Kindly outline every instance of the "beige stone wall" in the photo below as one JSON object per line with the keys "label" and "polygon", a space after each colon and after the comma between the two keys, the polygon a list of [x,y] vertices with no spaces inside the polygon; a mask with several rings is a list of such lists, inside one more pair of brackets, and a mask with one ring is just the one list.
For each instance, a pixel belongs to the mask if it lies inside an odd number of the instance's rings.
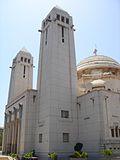
{"label": "beige stone wall", "polygon": [[[67,154],[73,150],[73,146],[76,141],[76,134],[73,133],[76,132],[76,120],[75,118],[76,114],[76,110],[73,109],[76,108],[76,71],[75,52],[74,43],[73,26],[72,17],[66,12],[57,8],[53,8],[53,9],[43,21],[41,37],[40,62],[39,60],[38,86],[38,99],[36,135],[36,149],[39,154],[43,154],[47,156],[48,152],[56,151],[60,154]],[[69,118],[61,118],[61,110],[65,110],[69,112]],[[69,134],[69,142],[63,143],[63,134],[64,132]],[[39,134],[43,134],[43,142],[39,144]],[[46,19],[50,16],[51,21],[46,23]],[[46,29],[47,31],[47,44],[45,43],[46,39]],[[69,24],[66,23],[66,18],[69,19]],[[60,20],[56,19],[59,14]],[[61,20],[64,16],[64,22]],[[45,27],[44,25],[45,22]]]}
{"label": "beige stone wall", "polygon": [[3,152],[8,153],[18,153],[22,154],[31,151],[33,148],[34,150],[34,140],[35,120],[36,102],[37,97],[36,99],[37,94],[36,90],[28,90],[15,99],[14,101],[10,103],[6,106],[5,115],[4,137],[3,146]]}
{"label": "beige stone wall", "polygon": [[9,90],[8,99],[8,103],[9,103],[14,100],[18,96],[28,89],[32,89],[33,79],[33,59],[30,53],[23,50],[20,50],[16,57],[13,60],[12,66],[11,69],[11,74]]}
{"label": "beige stone wall", "polygon": [[[120,93],[110,91],[100,90],[98,91],[93,91],[87,94],[78,97],[78,121],[79,141],[83,143],[84,145],[84,149],[90,153],[91,154],[99,153],[99,151],[104,149],[104,147],[113,149],[114,153],[116,152],[119,153],[120,143],[120,131],[119,133],[120,125],[120,106],[119,108],[120,102]],[[119,126],[118,127],[118,137],[116,137],[116,132],[113,138],[111,132],[111,128],[115,128],[115,125]]]}
{"label": "beige stone wall", "polygon": [[[109,68],[104,68],[100,67],[102,68],[89,68],[85,70],[82,71],[80,70],[77,71],[77,80],[78,78],[77,82],[78,90],[77,88],[78,92],[77,95],[79,96],[93,90],[92,88],[96,87],[96,90],[98,85],[98,89],[100,88],[101,90],[100,86],[104,87],[106,91],[107,90],[111,90],[116,92],[120,92],[120,84],[119,86],[120,80],[120,71],[119,69]],[[102,86],[101,84],[94,86],[93,86],[91,82],[95,80],[99,80],[98,79],[105,81],[105,84]]]}

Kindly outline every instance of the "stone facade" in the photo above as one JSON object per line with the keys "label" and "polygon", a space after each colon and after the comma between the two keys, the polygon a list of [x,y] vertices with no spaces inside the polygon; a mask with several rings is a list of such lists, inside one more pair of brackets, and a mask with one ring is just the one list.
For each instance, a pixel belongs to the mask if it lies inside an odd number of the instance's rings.
{"label": "stone facade", "polygon": [[[41,40],[40,53],[38,73],[38,99],[37,114],[38,112],[37,119],[38,123],[36,125],[36,148],[37,152],[41,148],[41,154],[45,154],[45,155],[49,152],[56,151],[62,154],[70,154],[71,151],[73,151],[73,146],[70,144],[75,144],[76,140],[76,134],[72,133],[76,131],[77,126],[76,125],[76,119],[73,117],[76,117],[76,110],[73,109],[76,108],[76,80],[77,78],[76,73],[76,69],[75,50],[74,43],[73,28],[73,24],[71,16],[66,12],[57,8],[53,8],[46,18],[43,20],[42,25]],[[67,143],[63,141],[63,135],[65,132],[68,137],[70,141]],[[69,114],[69,118],[62,118],[62,112],[66,112],[65,111]],[[38,138],[41,133],[43,139],[43,143],[39,143]]]}
{"label": "stone facade", "polygon": [[54,7],[44,20],[43,19],[41,30],[41,37],[40,52],[38,70],[37,90],[33,90],[32,85],[33,59],[29,52],[25,49],[21,50],[13,61],[10,85],[8,100],[8,104],[6,105],[3,147],[3,152],[7,153],[14,152],[21,154],[31,151],[35,149],[37,155],[43,160],[48,159],[47,154],[50,152],[57,152],[59,158],[64,159],[68,157],[74,150],[75,143],[83,143],[83,149],[88,152],[89,155],[99,157],[103,149],[108,148],[113,148],[114,153],[118,153],[120,148],[120,71],[120,64],[111,58],[106,56],[98,55],[91,56],[84,60],[76,67],[74,37],[74,31],[72,17],[64,10]]}
{"label": "stone facade", "polygon": [[4,135],[4,139],[3,152],[10,153],[23,153],[33,149],[34,143],[34,138],[35,122],[36,100],[37,92],[38,91],[30,89],[32,90],[27,90],[24,92],[10,103],[6,106],[5,117]]}
{"label": "stone facade", "polygon": [[0,152],[2,149],[2,145],[3,133],[3,127],[0,127]]}
{"label": "stone facade", "polygon": [[78,87],[78,96],[86,93],[93,90],[100,89],[110,90],[116,92],[120,92],[120,84],[119,86],[120,78],[120,67],[119,63],[114,60],[111,58],[106,56],[100,55],[93,55],[80,62],[77,67],[77,71]]}
{"label": "stone facade", "polygon": [[92,91],[86,94],[79,97],[78,98],[78,105],[79,133],[79,139],[84,145],[84,150],[86,150],[89,154],[99,154],[101,153],[103,149],[108,148],[112,149],[114,153],[119,153],[120,149],[120,100],[120,93],[104,90],[95,90],[97,91]]}
{"label": "stone facade", "polygon": [[32,88],[33,78],[33,59],[30,53],[24,48],[22,48],[17,55],[13,60],[12,67],[10,67],[11,69],[11,75],[9,91],[8,99],[8,103],[9,103],[22,93],[28,89],[31,89]]}

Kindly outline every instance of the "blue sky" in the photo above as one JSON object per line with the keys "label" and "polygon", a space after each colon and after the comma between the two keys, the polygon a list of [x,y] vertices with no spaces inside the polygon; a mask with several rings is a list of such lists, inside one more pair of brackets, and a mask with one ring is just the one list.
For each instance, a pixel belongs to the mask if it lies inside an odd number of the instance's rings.
{"label": "blue sky", "polygon": [[41,25],[41,22],[52,8],[57,5],[68,12],[73,18],[74,23],[76,31],[75,32],[75,38],[76,58],[77,64],[81,60],[91,55],[96,44],[98,54],[102,54],[111,57],[119,62],[120,62],[120,0],[59,0],[1,0],[0,3],[0,55],[1,59],[0,66],[1,70],[0,83],[0,126],[3,126],[4,122],[4,114],[5,106],[7,103],[8,92],[9,88],[10,74],[10,70],[9,66],[12,64],[12,60],[22,47],[26,48],[30,51],[34,58],[34,66],[35,64],[34,73],[34,88],[36,87],[37,71],[38,60],[39,50],[40,36],[38,32],[37,32]]}

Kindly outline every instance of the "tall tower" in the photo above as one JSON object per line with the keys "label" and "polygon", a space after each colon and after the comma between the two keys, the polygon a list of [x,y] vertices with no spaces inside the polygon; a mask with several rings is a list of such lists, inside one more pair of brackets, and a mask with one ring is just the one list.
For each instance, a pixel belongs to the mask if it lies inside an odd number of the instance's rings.
{"label": "tall tower", "polygon": [[17,55],[13,60],[12,67],[11,66],[12,71],[11,69],[11,74],[10,85],[9,90],[8,103],[15,99],[16,97],[28,89],[32,89],[33,77],[33,59],[30,53],[24,48],[22,48]]}
{"label": "tall tower", "polygon": [[65,11],[56,7],[54,7],[48,15],[43,21],[41,31],[40,29],[41,34],[40,55],[39,59],[38,76],[37,88],[38,90],[38,98],[37,119],[36,142],[35,141],[36,146],[36,150],[43,156],[47,155],[48,152],[56,151],[59,154],[70,154],[74,147],[76,141],[77,131],[76,119],[75,118],[77,113],[76,112],[76,63],[74,42],[73,27],[72,17]]}

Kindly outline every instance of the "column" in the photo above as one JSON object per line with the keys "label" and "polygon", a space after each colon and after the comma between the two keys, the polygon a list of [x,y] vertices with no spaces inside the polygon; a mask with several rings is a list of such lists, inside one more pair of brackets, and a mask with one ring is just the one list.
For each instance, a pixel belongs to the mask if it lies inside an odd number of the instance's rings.
{"label": "column", "polygon": [[23,104],[19,104],[19,113],[18,126],[18,130],[17,143],[17,153],[20,153],[20,145],[21,131],[21,124],[22,114]]}
{"label": "column", "polygon": [[17,114],[17,110],[18,109],[14,108],[14,128],[13,141],[13,152],[16,153],[16,147],[15,142],[16,130],[16,122]]}
{"label": "column", "polygon": [[15,130],[15,121],[13,121],[12,124],[12,134],[11,147],[11,152],[14,153],[15,153],[14,150],[14,142]]}
{"label": "column", "polygon": [[15,125],[14,136],[14,151],[16,154],[16,129],[17,131],[16,124],[16,120],[17,122],[16,118],[14,124]]}
{"label": "column", "polygon": [[9,111],[9,117],[8,130],[8,134],[7,147],[7,153],[10,153],[11,151],[11,111]]}
{"label": "column", "polygon": [[20,127],[20,119],[18,119],[18,130],[17,143],[17,153],[19,153],[20,149],[20,130],[21,132]]}
{"label": "column", "polygon": [[7,114],[5,113],[4,126],[3,139],[2,152],[5,153],[6,151],[6,142],[7,138],[6,140],[7,136],[6,138],[7,126]]}

